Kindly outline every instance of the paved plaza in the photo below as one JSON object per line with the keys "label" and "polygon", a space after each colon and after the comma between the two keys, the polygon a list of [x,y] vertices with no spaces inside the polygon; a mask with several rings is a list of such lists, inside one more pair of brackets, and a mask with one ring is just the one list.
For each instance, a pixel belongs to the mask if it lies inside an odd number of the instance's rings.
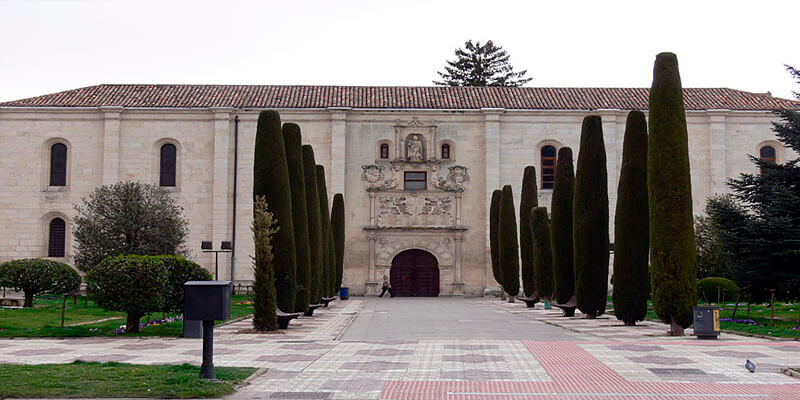
{"label": "paved plaza", "polygon": [[[800,342],[757,339],[725,334],[717,341],[699,341],[692,337],[672,338],[666,336],[667,325],[647,321],[636,327],[625,327],[613,317],[594,320],[561,317],[558,310],[527,309],[523,303],[509,304],[496,299],[444,298],[351,298],[317,310],[312,318],[301,317],[283,334],[241,334],[252,325],[248,319],[218,328],[215,335],[215,364],[219,366],[250,366],[262,368],[260,373],[230,399],[374,399],[397,400],[446,399],[450,400],[519,399],[736,399],[749,398],[800,399],[800,380],[780,374],[781,367],[800,364]],[[142,364],[200,362],[201,340],[170,338],[84,338],[80,339],[22,339],[0,340],[0,363],[61,363],[75,360],[116,361]],[[747,358],[758,365],[755,374],[743,367]]]}

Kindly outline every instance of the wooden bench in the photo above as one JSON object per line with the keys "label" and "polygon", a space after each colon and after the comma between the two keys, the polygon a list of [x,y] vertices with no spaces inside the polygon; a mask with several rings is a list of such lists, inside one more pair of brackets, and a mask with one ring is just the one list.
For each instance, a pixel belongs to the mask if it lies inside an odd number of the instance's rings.
{"label": "wooden bench", "polygon": [[576,298],[574,294],[566,304],[551,303],[552,306],[559,308],[563,310],[563,315],[561,316],[568,317],[573,317],[575,312],[576,306]]}
{"label": "wooden bench", "polygon": [[280,329],[288,329],[289,323],[292,319],[298,318],[302,313],[285,313],[280,310],[276,308],[276,311],[278,323]]}
{"label": "wooden bench", "polygon": [[336,299],[336,297],[323,297],[321,300],[323,307],[328,307],[328,304],[332,301]]}
{"label": "wooden bench", "polygon": [[0,298],[0,306],[7,307],[23,307],[24,303],[24,298],[8,297],[4,297],[6,298]]}
{"label": "wooden bench", "polygon": [[323,306],[321,305],[323,304],[311,304],[308,309],[309,310],[304,312],[304,316],[313,316],[314,311],[318,308]]}
{"label": "wooden bench", "polygon": [[516,299],[526,303],[527,308],[534,308],[535,304],[540,300],[537,292],[535,292],[529,297],[521,297],[517,296]]}

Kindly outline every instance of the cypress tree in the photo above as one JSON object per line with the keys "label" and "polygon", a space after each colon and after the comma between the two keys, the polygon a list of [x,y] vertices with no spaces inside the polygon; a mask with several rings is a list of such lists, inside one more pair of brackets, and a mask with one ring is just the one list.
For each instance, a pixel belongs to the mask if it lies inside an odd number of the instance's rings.
{"label": "cypress tree", "polygon": [[529,227],[533,234],[533,247],[532,251],[533,255],[535,282],[539,295],[545,299],[552,299],[554,291],[554,273],[553,269],[552,256],[550,232],[550,223],[548,219],[547,211],[547,207],[536,207],[530,211]]}
{"label": "cypress tree", "polygon": [[254,329],[258,331],[273,331],[278,329],[277,315],[276,310],[277,305],[273,257],[273,248],[271,244],[271,239],[277,231],[272,213],[268,211],[268,206],[263,196],[257,196],[254,203],[254,216],[252,224],[252,229],[255,245],[255,256],[253,260],[254,268],[254,288],[255,294],[253,322]]}
{"label": "cypress tree", "polygon": [[317,186],[319,197],[319,201],[321,221],[322,251],[323,258],[320,283],[322,297],[331,297],[331,291],[329,282],[331,270],[331,263],[335,260],[331,256],[331,251],[332,245],[330,231],[330,221],[328,204],[327,189],[325,179],[324,167],[320,165],[316,165],[316,170]]}
{"label": "cypress tree", "polygon": [[310,145],[303,145],[302,148],[304,179],[307,204],[309,244],[310,252],[311,277],[310,292],[310,304],[320,304],[322,295],[320,283],[321,278],[323,258],[322,250],[322,224],[320,210],[320,200],[317,182],[314,151]]}
{"label": "cypress tree", "polygon": [[280,118],[278,112],[271,110],[264,110],[259,115],[255,144],[253,189],[254,193],[254,201],[257,196],[262,196],[269,205],[275,217],[279,229],[273,239],[274,266],[278,308],[286,312],[291,312],[295,309],[296,293],[296,251],[293,218],[291,190],[285,147]]}
{"label": "cypress tree", "polygon": [[297,293],[294,312],[307,312],[310,300],[311,270],[310,250],[308,231],[308,218],[305,188],[305,178],[301,146],[302,142],[300,127],[292,122],[283,125],[284,142],[290,181],[292,202],[293,222],[295,236],[296,256],[297,263],[296,278]]}
{"label": "cypress tree", "polygon": [[613,296],[614,312],[617,319],[624,321],[625,325],[632,326],[638,321],[642,321],[646,315],[649,286],[642,283],[649,281],[648,267],[649,249],[649,223],[647,177],[647,124],[644,113],[640,111],[633,111],[628,114],[624,138],[622,162],[618,190],[615,219],[615,249],[613,281]]}
{"label": "cypress tree", "polygon": [[562,147],[558,153],[551,207],[551,233],[552,253],[555,281],[555,298],[557,303],[567,304],[575,292],[575,280],[573,258],[573,214],[574,186],[575,182],[572,150],[568,147]]}
{"label": "cypress tree", "polygon": [[494,190],[492,193],[490,208],[490,251],[492,271],[494,279],[503,287],[503,273],[501,269],[499,258],[499,243],[498,238],[499,216],[499,211],[501,195],[501,190]]}
{"label": "cypress tree", "polygon": [[520,205],[519,233],[521,260],[521,268],[524,293],[526,297],[530,297],[534,295],[537,287],[534,278],[533,245],[534,240],[529,221],[532,210],[538,206],[538,198],[536,176],[536,169],[532,166],[528,166],[524,168]]}
{"label": "cypress tree", "polygon": [[513,302],[515,297],[519,292],[519,250],[515,211],[513,201],[512,189],[510,185],[505,185],[502,191],[499,209],[499,222],[498,229],[499,257],[500,265],[503,275],[503,287],[505,291],[510,297],[509,302]]}
{"label": "cypress tree", "polygon": [[695,303],[695,270],[696,254],[693,224],[688,138],[682,90],[677,59],[674,53],[662,53],[657,56],[654,66],[653,81],[649,101],[650,112],[648,145],[647,174],[649,200],[651,280],[654,310],[662,321],[671,325],[673,335],[682,336],[684,328],[692,324],[693,307]]}
{"label": "cypress tree", "polygon": [[345,240],[345,227],[344,204],[343,196],[340,192],[334,195],[331,216],[331,220],[334,242],[334,246],[336,253],[336,261],[335,259],[336,273],[335,288],[341,287],[343,275],[343,264]]}
{"label": "cypress tree", "polygon": [[574,261],[576,280],[576,295],[577,307],[590,319],[604,314],[607,300],[609,253],[609,223],[606,155],[600,116],[592,115],[584,118],[581,135],[574,192],[573,215]]}
{"label": "cypress tree", "polygon": [[336,260],[337,256],[336,251],[332,226],[329,222],[328,227],[328,243],[329,255],[331,262],[329,268],[327,286],[331,297],[335,297],[338,292],[336,286]]}

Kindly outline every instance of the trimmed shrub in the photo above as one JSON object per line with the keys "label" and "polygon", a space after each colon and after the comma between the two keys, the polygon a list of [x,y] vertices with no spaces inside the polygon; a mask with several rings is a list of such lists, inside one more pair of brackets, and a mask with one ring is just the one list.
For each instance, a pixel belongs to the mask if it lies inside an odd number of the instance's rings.
{"label": "trimmed shrub", "polygon": [[80,276],[70,265],[50,260],[35,258],[37,259],[16,259],[0,264],[0,287],[5,287],[24,292],[24,308],[33,307],[34,296],[44,293],[61,294],[66,295],[76,293],[80,288],[82,280]]}
{"label": "trimmed shrub", "polygon": [[147,313],[164,310],[164,295],[168,282],[169,276],[163,263],[157,256],[126,255],[107,258],[88,272],[86,276],[87,290],[91,298],[101,307],[110,311],[118,311],[127,313],[126,328],[128,334],[139,333],[139,319]]}
{"label": "trimmed shrub", "polygon": [[310,304],[320,304],[322,295],[322,292],[320,283],[322,271],[323,257],[322,250],[322,225],[320,207],[320,199],[317,185],[316,168],[315,158],[313,148],[309,145],[303,145],[302,150],[305,179],[304,179],[307,208],[311,274],[310,293]]}
{"label": "trimmed shrub", "polygon": [[647,302],[649,295],[649,284],[643,284],[649,281],[648,265],[649,261],[649,213],[647,179],[647,124],[644,113],[640,111],[633,111],[628,114],[624,138],[622,162],[618,190],[615,219],[615,251],[613,275],[613,296],[614,312],[617,319],[624,321],[625,325],[632,326],[638,321],[644,320],[647,310]]}
{"label": "trimmed shrub", "polygon": [[498,239],[499,221],[499,210],[502,191],[500,190],[494,190],[491,197],[490,214],[490,219],[489,223],[490,231],[490,252],[492,271],[495,281],[503,287],[503,273],[500,265],[499,256],[499,243]]}
{"label": "trimmed shrub", "polygon": [[304,312],[308,310],[310,299],[311,271],[311,261],[308,231],[308,219],[305,188],[305,175],[301,148],[302,144],[301,131],[298,125],[293,123],[287,123],[283,125],[283,132],[291,192],[294,233],[297,265],[295,278],[297,290],[294,311],[299,312]]}
{"label": "trimmed shrub", "polygon": [[732,280],[720,277],[708,277],[699,280],[697,284],[697,296],[707,302],[720,303],[727,299],[728,300],[736,300],[740,289]]}
{"label": "trimmed shrub", "polygon": [[161,311],[182,313],[184,308],[185,291],[184,290],[184,283],[190,281],[204,281],[212,279],[212,275],[206,269],[194,262],[179,256],[155,256],[158,262],[160,262],[167,271],[167,277],[168,281],[163,294],[164,298],[164,305]]}
{"label": "trimmed shrub", "polygon": [[319,201],[321,222],[322,250],[323,260],[321,272],[321,279],[320,281],[322,297],[332,297],[330,282],[332,269],[332,264],[335,258],[331,257],[331,250],[333,246],[331,238],[330,216],[329,214],[327,190],[326,184],[324,167],[320,165],[315,165],[316,170],[317,186],[319,197]]}
{"label": "trimmed shrub", "polygon": [[535,283],[541,298],[549,300],[553,298],[554,289],[554,273],[552,260],[552,256],[550,232],[550,225],[546,207],[536,207],[530,212],[529,227],[533,234],[533,256]]}
{"label": "trimmed shrub", "polygon": [[328,243],[329,255],[331,262],[329,268],[328,281],[328,285],[330,297],[335,297],[338,293],[336,286],[336,260],[337,256],[336,251],[332,226],[331,224],[328,224]]}
{"label": "trimmed shrub", "polygon": [[336,279],[334,289],[341,287],[343,275],[343,264],[345,241],[345,227],[344,204],[343,196],[340,192],[334,195],[331,216],[331,220],[334,246],[336,255],[335,265],[336,267]]}
{"label": "trimmed shrub", "polygon": [[532,166],[528,166],[524,169],[521,193],[519,224],[519,235],[521,259],[521,267],[523,290],[526,297],[533,296],[537,288],[534,278],[533,243],[533,234],[531,230],[530,217],[532,210],[538,206],[538,199],[536,173],[536,168]]}
{"label": "trimmed shrub", "polygon": [[253,234],[255,246],[255,256],[253,260],[254,274],[254,289],[255,293],[253,326],[256,331],[273,331],[278,329],[278,325],[276,309],[277,305],[272,246],[272,238],[277,231],[273,214],[268,209],[268,205],[263,196],[255,198],[254,209],[254,217],[251,228]]}
{"label": "trimmed shrub", "polygon": [[590,319],[604,314],[607,300],[609,253],[609,223],[606,155],[600,116],[592,115],[584,118],[582,128],[575,183],[573,213],[574,262],[576,281],[575,285],[577,308]]}
{"label": "trimmed shrub", "polygon": [[677,59],[673,53],[661,53],[656,58],[649,101],[648,179],[650,234],[650,247],[651,279],[654,310],[662,321],[671,325],[673,335],[683,336],[683,329],[692,324],[693,307],[695,303],[695,278],[696,258],[694,236],[690,170],[688,150],[688,139],[683,96]]}
{"label": "trimmed shrub", "polygon": [[502,191],[499,210],[498,240],[499,246],[499,259],[501,268],[503,275],[503,288],[513,302],[515,296],[519,295],[519,268],[519,251],[515,211],[513,201],[513,195],[511,185],[505,185]]}
{"label": "trimmed shrub", "polygon": [[575,293],[574,257],[573,240],[573,214],[574,188],[575,180],[574,175],[572,150],[568,147],[559,148],[551,204],[551,235],[552,253],[555,282],[555,301],[565,305]]}
{"label": "trimmed shrub", "polygon": [[296,269],[297,262],[293,219],[291,190],[288,167],[280,118],[278,111],[266,110],[259,114],[255,144],[254,169],[254,180],[253,185],[254,197],[263,195],[276,219],[279,229],[275,235],[273,248],[277,297],[277,304],[282,311],[289,312],[294,311],[297,294],[296,281]]}

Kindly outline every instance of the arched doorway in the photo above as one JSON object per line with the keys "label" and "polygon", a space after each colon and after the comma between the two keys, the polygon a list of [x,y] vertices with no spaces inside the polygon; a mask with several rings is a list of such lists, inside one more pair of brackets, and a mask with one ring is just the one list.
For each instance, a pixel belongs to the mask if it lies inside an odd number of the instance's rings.
{"label": "arched doorway", "polygon": [[390,279],[393,296],[410,297],[436,297],[439,293],[439,272],[438,263],[435,257],[431,253],[421,250],[414,249],[401,252],[393,259],[390,274]]}

